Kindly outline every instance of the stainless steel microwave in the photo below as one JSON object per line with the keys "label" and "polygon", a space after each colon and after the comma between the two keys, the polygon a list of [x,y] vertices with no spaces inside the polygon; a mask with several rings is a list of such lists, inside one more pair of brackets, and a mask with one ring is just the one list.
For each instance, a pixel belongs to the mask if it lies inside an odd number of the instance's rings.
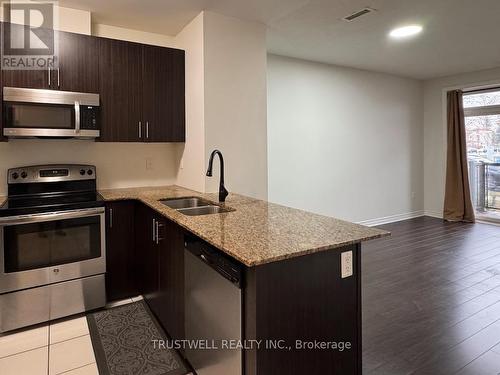
{"label": "stainless steel microwave", "polygon": [[69,138],[92,139],[100,136],[99,108],[99,94],[83,93],[52,90],[3,87],[3,135],[10,138]]}

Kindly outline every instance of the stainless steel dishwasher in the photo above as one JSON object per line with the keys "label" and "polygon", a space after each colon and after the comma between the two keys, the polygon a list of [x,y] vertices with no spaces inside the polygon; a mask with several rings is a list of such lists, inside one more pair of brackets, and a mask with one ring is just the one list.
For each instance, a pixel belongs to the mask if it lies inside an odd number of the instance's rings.
{"label": "stainless steel dishwasher", "polygon": [[243,356],[241,349],[233,349],[226,347],[223,343],[230,344],[229,340],[242,340],[242,266],[216,249],[201,241],[187,236],[185,244],[185,330],[186,338],[192,345],[197,344],[197,348],[189,348],[188,344],[185,351],[186,357],[198,375],[242,375]]}

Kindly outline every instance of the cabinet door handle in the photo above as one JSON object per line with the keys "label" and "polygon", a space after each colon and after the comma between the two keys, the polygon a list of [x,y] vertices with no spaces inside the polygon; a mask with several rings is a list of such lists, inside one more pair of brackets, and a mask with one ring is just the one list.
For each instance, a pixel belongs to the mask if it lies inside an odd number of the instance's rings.
{"label": "cabinet door handle", "polygon": [[113,210],[111,207],[109,210],[109,228],[113,228]]}
{"label": "cabinet door handle", "polygon": [[160,241],[164,239],[165,238],[160,238],[159,233],[159,228],[163,227],[164,226],[163,224],[158,222],[157,220],[156,222],[156,244],[158,245]]}
{"label": "cabinet door handle", "polygon": [[146,138],[149,139],[149,123],[150,122],[146,121]]}
{"label": "cabinet door handle", "polygon": [[138,131],[139,139],[142,139],[142,124],[140,120],[138,123]]}
{"label": "cabinet door handle", "polygon": [[48,68],[48,86],[50,89],[51,85],[51,70],[52,69]]}
{"label": "cabinet door handle", "polygon": [[153,225],[152,226],[152,239],[153,243],[156,242],[156,221],[153,217],[152,221]]}
{"label": "cabinet door handle", "polygon": [[59,89],[60,87],[60,70],[58,67],[57,72],[57,85]]}

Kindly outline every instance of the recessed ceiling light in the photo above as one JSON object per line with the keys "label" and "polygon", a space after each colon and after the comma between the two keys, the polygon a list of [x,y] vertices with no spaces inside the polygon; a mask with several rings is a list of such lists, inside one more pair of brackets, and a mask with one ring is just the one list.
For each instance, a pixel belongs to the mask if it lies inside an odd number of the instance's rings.
{"label": "recessed ceiling light", "polygon": [[419,25],[410,25],[408,26],[400,27],[392,30],[389,35],[393,38],[404,38],[416,35],[420,33],[423,29],[423,27]]}

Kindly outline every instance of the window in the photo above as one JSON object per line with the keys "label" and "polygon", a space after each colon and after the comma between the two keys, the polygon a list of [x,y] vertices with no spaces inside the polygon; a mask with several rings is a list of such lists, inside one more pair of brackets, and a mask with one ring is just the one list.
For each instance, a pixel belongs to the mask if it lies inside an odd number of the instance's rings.
{"label": "window", "polygon": [[500,88],[497,89],[466,93],[463,98],[465,121],[467,149],[471,190],[474,205],[479,213],[485,213],[500,219]]}

